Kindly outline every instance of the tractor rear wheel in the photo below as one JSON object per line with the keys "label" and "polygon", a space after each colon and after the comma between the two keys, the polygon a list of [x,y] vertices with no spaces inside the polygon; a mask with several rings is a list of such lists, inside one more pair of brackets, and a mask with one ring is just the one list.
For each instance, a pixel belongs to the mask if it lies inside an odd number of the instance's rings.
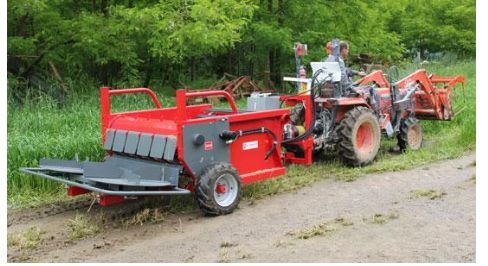
{"label": "tractor rear wheel", "polygon": [[397,136],[399,146],[401,151],[405,151],[408,148],[412,150],[417,150],[421,148],[423,137],[422,130],[420,125],[417,119],[413,117],[409,117],[401,122],[400,132]]}
{"label": "tractor rear wheel", "polygon": [[198,178],[195,191],[196,200],[200,208],[205,214],[214,215],[219,215],[228,214],[234,211],[240,201],[241,191],[241,179],[234,167],[228,163],[221,162],[214,164],[208,166]]}
{"label": "tractor rear wheel", "polygon": [[360,106],[362,107],[356,107],[347,112],[337,128],[337,133],[340,140],[338,147],[339,154],[347,165],[356,166],[363,166],[372,162],[375,158],[378,152],[380,146],[381,136],[380,126],[377,118],[368,108]]}

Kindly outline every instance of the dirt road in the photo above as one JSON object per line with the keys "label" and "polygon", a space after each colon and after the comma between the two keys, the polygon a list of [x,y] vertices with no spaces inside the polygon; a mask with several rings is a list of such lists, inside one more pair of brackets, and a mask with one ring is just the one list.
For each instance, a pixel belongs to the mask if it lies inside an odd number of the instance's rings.
{"label": "dirt road", "polygon": [[124,214],[138,209],[129,205],[112,210],[116,215],[103,216],[107,211],[97,207],[92,209],[88,215],[92,220],[102,217],[98,233],[79,240],[69,240],[66,223],[78,213],[86,215],[89,202],[81,202],[57,212],[50,207],[33,210],[10,212],[8,232],[13,240],[26,235],[25,231],[32,227],[40,229],[39,238],[29,248],[13,243],[8,249],[8,261],[66,262],[307,262],[473,262],[476,258],[476,198],[475,155],[471,154],[461,158],[437,163],[406,171],[366,175],[353,182],[325,180],[294,192],[278,194],[255,202],[242,201],[238,210],[231,215],[216,217],[205,217],[197,210],[164,215],[161,222],[138,225],[123,225],[117,222],[118,217],[131,217]]}

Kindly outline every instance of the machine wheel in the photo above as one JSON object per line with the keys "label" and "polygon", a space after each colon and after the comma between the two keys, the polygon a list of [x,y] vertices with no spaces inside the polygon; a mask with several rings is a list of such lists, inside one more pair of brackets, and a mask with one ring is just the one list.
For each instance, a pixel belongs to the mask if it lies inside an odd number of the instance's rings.
{"label": "machine wheel", "polygon": [[416,150],[420,149],[422,143],[423,137],[422,130],[418,120],[412,117],[409,117],[401,122],[400,132],[397,136],[398,140],[398,144],[401,151],[406,151],[407,147],[412,150]]}
{"label": "machine wheel", "polygon": [[355,107],[355,108],[347,112],[337,128],[337,133],[340,139],[338,147],[339,154],[347,165],[356,166],[363,166],[372,162],[376,156],[380,147],[381,133],[379,123],[377,119],[369,109],[365,107]]}
{"label": "machine wheel", "polygon": [[198,205],[205,214],[218,215],[228,214],[234,211],[240,201],[241,191],[241,179],[236,170],[228,163],[223,163],[223,162],[208,166],[198,178],[195,191],[195,194]]}

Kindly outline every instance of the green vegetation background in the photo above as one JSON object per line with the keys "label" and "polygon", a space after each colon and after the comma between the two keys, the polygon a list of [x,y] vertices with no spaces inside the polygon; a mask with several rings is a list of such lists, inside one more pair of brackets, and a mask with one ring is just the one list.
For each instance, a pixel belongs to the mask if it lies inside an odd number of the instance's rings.
{"label": "green vegetation background", "polygon": [[[312,167],[291,165],[287,176],[247,186],[245,197],[256,198],[307,185],[321,178],[334,177],[350,181],[362,173],[402,169],[441,159],[456,157],[476,148],[475,97],[476,93],[475,28],[475,0],[438,0],[426,1],[412,0],[302,1],[280,0],[241,1],[179,0],[161,1],[103,0],[97,1],[17,0],[8,2],[8,161],[7,178],[9,207],[27,206],[59,199],[63,185],[22,174],[17,170],[23,166],[36,166],[40,158],[72,159],[76,153],[80,159],[101,160],[104,154],[101,148],[100,115],[98,88],[102,85],[117,87],[135,87],[148,86],[154,89],[164,106],[172,106],[174,89],[187,85],[193,88],[204,88],[219,79],[225,72],[238,75],[250,75],[255,79],[263,81],[265,73],[279,88],[281,77],[294,72],[293,43],[298,41],[309,44],[309,54],[305,59],[305,63],[325,57],[323,49],[324,42],[335,37],[349,41],[351,45],[351,54],[368,53],[376,63],[401,65],[401,77],[422,66],[432,73],[443,75],[465,75],[469,107],[452,122],[422,121],[427,146],[419,151],[398,155],[388,153],[388,148],[396,144],[393,140],[383,140],[379,157],[373,165],[363,168],[345,168],[334,158],[323,158]],[[114,98],[115,111],[151,108],[151,102],[144,97],[127,96]],[[421,58],[432,62],[423,66],[409,63],[419,53]],[[56,79],[49,63],[55,66],[64,82]]]}
{"label": "green vegetation background", "polygon": [[294,73],[293,42],[301,42],[309,45],[309,54],[304,63],[325,58],[324,43],[334,37],[350,42],[350,55],[356,55],[362,53],[370,55],[376,63],[395,63],[405,58],[414,58],[419,52],[422,59],[433,59],[449,54],[461,58],[474,58],[476,49],[476,0],[355,0],[339,1],[317,0],[302,1],[296,0],[94,0],[73,1],[53,0],[8,0],[7,39],[8,55],[9,85],[16,97],[23,98],[26,93],[26,84],[40,87],[49,92],[55,84],[55,80],[45,80],[52,76],[51,63],[71,88],[107,85],[115,87],[165,87],[178,88],[191,81],[205,79],[216,80],[226,73],[238,75],[249,75],[262,80],[266,74],[279,87],[283,73]]}

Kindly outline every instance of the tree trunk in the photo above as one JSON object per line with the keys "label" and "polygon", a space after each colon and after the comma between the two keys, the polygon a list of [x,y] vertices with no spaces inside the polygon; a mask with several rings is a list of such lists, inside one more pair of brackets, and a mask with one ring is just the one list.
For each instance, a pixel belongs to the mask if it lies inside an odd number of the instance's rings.
{"label": "tree trunk", "polygon": [[108,64],[105,64],[100,66],[100,73],[101,79],[103,83],[103,86],[109,86],[108,69]]}
{"label": "tree trunk", "polygon": [[[268,53],[268,67],[269,79],[272,80],[274,79],[273,74],[275,70],[275,49],[273,48],[271,48]],[[268,0],[268,4],[267,9],[268,7],[269,16],[272,16],[273,10],[273,0]]]}
{"label": "tree trunk", "polygon": [[275,70],[274,81],[276,86],[280,87],[281,85],[281,50],[279,47],[277,50],[276,48],[275,61]]}
{"label": "tree trunk", "polygon": [[110,0],[102,0],[101,3],[101,4],[100,8],[105,17],[109,16],[108,15],[108,1]]}
{"label": "tree trunk", "polygon": [[[249,61],[249,73],[248,73],[251,78],[252,79],[253,79],[254,73],[254,61],[252,57],[251,57]],[[255,45],[254,44],[250,44],[249,54],[253,54],[255,49]]]}
{"label": "tree trunk", "polygon": [[[274,61],[275,59],[275,65],[274,69],[275,71],[273,75],[274,77],[274,82],[276,86],[281,87],[281,48],[277,48],[276,50],[275,48],[275,56]],[[281,28],[284,24],[284,9],[285,9],[283,0],[278,0],[278,12],[277,16],[278,24]]]}
{"label": "tree trunk", "polygon": [[152,60],[149,58],[147,61],[145,68],[145,78],[143,83],[143,87],[148,88],[150,84],[149,84],[151,79],[153,70],[152,65],[153,67]]}
{"label": "tree trunk", "polygon": [[237,46],[237,76],[241,76],[241,57],[242,51],[240,43],[238,43]]}
{"label": "tree trunk", "polygon": [[276,72],[275,65],[275,59],[276,53],[275,55],[276,49],[275,50],[274,48],[269,51],[269,66],[270,78],[273,82],[273,84],[276,84],[275,79]]}
{"label": "tree trunk", "polygon": [[191,81],[194,81],[196,78],[196,71],[197,59],[196,61],[195,57],[191,57],[191,66],[190,71]]}
{"label": "tree trunk", "polygon": [[224,67],[225,71],[223,72],[232,73],[232,68],[231,70],[232,62],[232,51],[229,51],[228,53],[227,60],[227,64],[225,68]]}

